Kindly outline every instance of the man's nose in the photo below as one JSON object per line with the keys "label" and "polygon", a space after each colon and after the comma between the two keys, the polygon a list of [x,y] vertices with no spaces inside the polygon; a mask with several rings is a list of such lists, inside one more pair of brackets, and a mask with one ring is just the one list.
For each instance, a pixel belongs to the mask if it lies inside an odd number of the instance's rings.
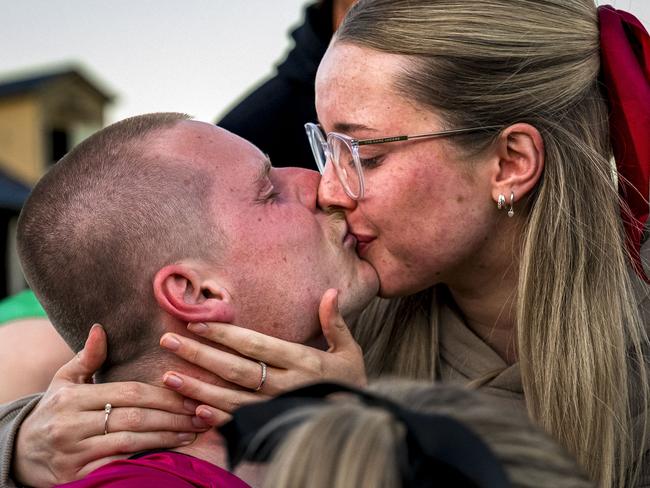
{"label": "man's nose", "polygon": [[332,164],[325,165],[325,170],[321,178],[318,190],[318,205],[323,209],[332,207],[336,207],[349,210],[353,209],[356,205],[356,201],[348,196],[343,187],[338,177]]}

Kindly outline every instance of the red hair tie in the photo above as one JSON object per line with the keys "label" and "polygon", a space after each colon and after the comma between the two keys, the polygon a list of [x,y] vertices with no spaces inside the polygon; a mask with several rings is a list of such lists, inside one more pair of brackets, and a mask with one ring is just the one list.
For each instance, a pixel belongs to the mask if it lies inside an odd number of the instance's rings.
{"label": "red hair tie", "polygon": [[641,278],[650,284],[650,280],[645,274],[641,260],[640,251],[645,224],[648,220],[650,187],[650,37],[638,19],[629,13],[602,5],[598,10],[600,28],[601,76],[605,86],[610,110],[610,137],[618,172],[619,190],[621,196],[629,209],[621,208],[628,248],[634,269]]}

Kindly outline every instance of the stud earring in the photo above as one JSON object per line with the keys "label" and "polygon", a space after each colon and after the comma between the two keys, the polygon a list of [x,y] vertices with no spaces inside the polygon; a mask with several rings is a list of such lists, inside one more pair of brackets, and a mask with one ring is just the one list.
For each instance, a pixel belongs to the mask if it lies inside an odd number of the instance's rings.
{"label": "stud earring", "polygon": [[511,192],[510,197],[510,207],[508,211],[508,217],[510,217],[510,218],[514,216],[514,201],[515,197],[514,192]]}
{"label": "stud earring", "polygon": [[505,197],[503,194],[499,194],[498,196],[497,205],[498,210],[502,210],[504,208],[505,204]]}

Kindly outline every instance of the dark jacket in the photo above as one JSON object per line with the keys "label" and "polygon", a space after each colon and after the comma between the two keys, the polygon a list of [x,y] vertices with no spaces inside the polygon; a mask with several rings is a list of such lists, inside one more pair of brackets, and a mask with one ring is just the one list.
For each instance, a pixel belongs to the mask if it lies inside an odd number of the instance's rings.
{"label": "dark jacket", "polygon": [[278,67],[276,75],[256,88],[240,103],[220,120],[216,124],[237,134],[253,143],[269,156],[275,167],[294,166],[317,169],[304,130],[304,123],[316,121],[314,82],[318,66],[327,48],[332,35],[332,2],[329,0],[309,6],[306,10],[304,23],[291,33],[296,45]]}

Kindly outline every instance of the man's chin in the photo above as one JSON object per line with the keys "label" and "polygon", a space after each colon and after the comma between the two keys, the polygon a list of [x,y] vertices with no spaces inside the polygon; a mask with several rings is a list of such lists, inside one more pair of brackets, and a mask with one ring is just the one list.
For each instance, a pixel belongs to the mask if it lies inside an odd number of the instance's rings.
{"label": "man's chin", "polygon": [[355,322],[363,311],[377,295],[379,291],[379,281],[373,269],[373,274],[372,279],[365,282],[365,286],[361,289],[353,291],[349,290],[346,291],[347,297],[339,297],[339,306],[340,312],[347,324]]}

